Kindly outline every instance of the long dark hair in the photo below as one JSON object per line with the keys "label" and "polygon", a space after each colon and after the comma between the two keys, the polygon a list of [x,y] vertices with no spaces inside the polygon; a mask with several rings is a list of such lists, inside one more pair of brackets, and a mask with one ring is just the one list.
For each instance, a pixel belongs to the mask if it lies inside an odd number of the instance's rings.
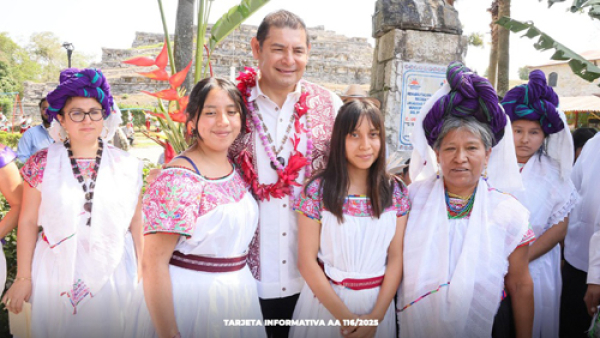
{"label": "long dark hair", "polygon": [[187,117],[186,120],[186,126],[191,122],[195,122],[192,136],[201,141],[202,139],[197,130],[197,119],[199,119],[204,104],[210,92],[214,89],[221,89],[225,91],[237,107],[240,113],[241,125],[240,136],[244,134],[245,130],[247,113],[247,108],[244,103],[242,95],[233,82],[226,79],[215,77],[208,77],[200,81],[193,87],[186,110]]}
{"label": "long dark hair", "polygon": [[385,135],[384,120],[378,108],[370,101],[355,99],[344,104],[340,109],[335,121],[332,133],[330,148],[330,155],[325,169],[313,177],[306,186],[318,178],[322,178],[319,189],[323,192],[323,199],[324,207],[337,217],[339,223],[343,223],[343,205],[348,193],[350,182],[345,144],[347,135],[353,132],[362,121],[369,121],[379,132],[381,146],[376,161],[370,166],[367,184],[367,196],[371,201],[373,217],[379,218],[385,209],[392,204],[393,182],[386,172],[385,155]]}

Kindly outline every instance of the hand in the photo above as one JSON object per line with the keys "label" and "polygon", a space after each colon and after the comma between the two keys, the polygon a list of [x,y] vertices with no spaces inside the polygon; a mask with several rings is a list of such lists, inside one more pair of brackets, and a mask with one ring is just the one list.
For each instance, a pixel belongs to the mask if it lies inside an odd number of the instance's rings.
{"label": "hand", "polygon": [[154,169],[150,169],[148,174],[145,179],[147,184],[148,185],[152,184],[160,174],[162,170],[163,169],[157,168],[152,168]]}
{"label": "hand", "polygon": [[7,291],[2,299],[2,304],[3,302],[8,310],[16,314],[21,312],[24,301],[28,301],[31,295],[32,285],[30,279],[20,279],[22,280],[17,280],[12,284],[11,288]]}
{"label": "hand", "polygon": [[588,284],[588,288],[584,297],[584,301],[586,305],[586,308],[591,318],[594,314],[597,310],[597,307],[600,303],[600,285],[596,284]]}
{"label": "hand", "polygon": [[[354,331],[343,337],[351,338],[372,338],[376,335],[377,326],[369,325],[371,326],[361,326],[357,327]],[[364,320],[372,323],[376,321],[379,322],[378,318],[371,314],[359,316],[359,319]]]}
{"label": "hand", "polygon": [[[350,325],[351,321],[359,318],[358,316],[348,311],[346,311],[348,312],[344,315],[339,319],[338,319],[341,324],[340,333],[343,337],[347,337],[350,334],[356,331],[358,327],[357,325]],[[344,325],[344,324],[348,324],[349,325]]]}

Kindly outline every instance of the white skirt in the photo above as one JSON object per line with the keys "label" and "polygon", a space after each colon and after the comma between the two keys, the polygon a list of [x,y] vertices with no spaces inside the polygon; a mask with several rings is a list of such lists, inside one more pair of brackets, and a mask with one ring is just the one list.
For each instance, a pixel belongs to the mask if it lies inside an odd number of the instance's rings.
{"label": "white skirt", "polygon": [[[333,315],[323,306],[307,284],[305,284],[300,295],[294,312],[293,319],[300,320],[323,320],[326,326],[297,326],[291,328],[290,337],[295,338],[311,338],[315,337],[324,338],[335,338],[342,337],[341,332],[341,327],[337,326],[327,326],[330,321],[335,322]],[[350,311],[358,316],[369,314],[374,308],[379,293],[380,287],[363,290],[354,290],[348,289],[342,286],[332,284],[333,289]],[[395,305],[393,299],[387,310],[383,321],[379,323],[375,336],[378,338],[385,338],[396,337],[396,328]]]}
{"label": "white skirt", "polygon": [[57,270],[52,267],[61,264],[46,242],[39,237],[35,248],[32,266],[32,294],[30,300],[32,307],[32,336],[38,338],[47,337],[51,338],[58,337],[73,338],[88,337],[123,337],[126,320],[126,311],[133,296],[137,277],[137,268],[135,252],[131,235],[127,233],[125,243],[125,251],[120,263],[116,268],[112,276],[97,294],[81,303],[77,308],[76,315],[73,307],[64,303],[63,296],[49,292],[51,288],[50,281],[56,280],[53,276]]}
{"label": "white skirt", "polygon": [[7,269],[7,265],[5,255],[2,244],[0,242],[0,285],[3,292],[6,286]]}
{"label": "white skirt", "polygon": [[[179,332],[182,337],[201,337],[205,338],[216,337],[243,338],[266,337],[266,332],[264,326],[227,326],[230,320],[257,320],[262,322],[262,315],[257,292],[257,285],[247,266],[238,271],[222,273],[201,272],[170,265],[169,270],[171,278],[175,316]],[[152,321],[143,296],[143,288],[141,284],[135,294],[131,311],[134,315],[127,330],[126,337],[157,337]]]}

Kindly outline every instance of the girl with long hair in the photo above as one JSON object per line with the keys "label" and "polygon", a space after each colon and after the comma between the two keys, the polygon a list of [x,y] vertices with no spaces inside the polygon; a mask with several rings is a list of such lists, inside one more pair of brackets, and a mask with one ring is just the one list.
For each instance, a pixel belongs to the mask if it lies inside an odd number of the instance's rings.
{"label": "girl with long hair", "polygon": [[396,333],[393,299],[402,276],[402,258],[403,236],[409,208],[406,186],[399,180],[387,174],[385,170],[385,141],[384,120],[379,110],[373,103],[363,100],[353,100],[343,105],[335,121],[331,142],[331,152],[326,168],[307,183],[294,208],[300,213],[298,226],[299,250],[299,270],[306,281],[294,313],[294,319],[322,319],[327,324],[331,320],[338,320],[341,327],[329,326],[304,326],[292,327],[291,337],[321,337],[360,336],[393,337]]}
{"label": "girl with long hair", "polygon": [[143,275],[143,293],[140,289],[134,299],[132,330],[126,336],[145,337],[265,337],[265,329],[260,326],[252,327],[226,326],[224,320],[247,319],[262,320],[256,284],[246,263],[248,247],[256,230],[258,221],[258,206],[237,168],[228,159],[228,149],[237,137],[244,131],[246,111],[241,94],[231,81],[218,78],[207,78],[195,84],[187,107],[188,123],[196,140],[191,147],[172,160],[148,188],[143,199],[145,245],[142,267]]}

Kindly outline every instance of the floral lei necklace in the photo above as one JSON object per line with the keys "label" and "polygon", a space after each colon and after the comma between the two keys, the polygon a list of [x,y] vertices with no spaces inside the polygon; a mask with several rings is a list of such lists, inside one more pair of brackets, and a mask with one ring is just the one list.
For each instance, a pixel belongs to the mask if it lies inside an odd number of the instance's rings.
{"label": "floral lei necklace", "polygon": [[[240,160],[240,166],[243,172],[244,180],[251,185],[253,193],[260,201],[269,200],[273,197],[277,199],[293,195],[293,186],[301,186],[296,180],[301,169],[306,166],[305,177],[310,177],[310,166],[306,165],[311,164],[313,145],[310,133],[311,125],[310,115],[306,115],[306,129],[299,119],[308,112],[307,101],[308,93],[302,87],[302,93],[298,101],[294,106],[294,136],[290,139],[294,147],[284,168],[285,160],[277,155],[271,142],[273,141],[263,128],[262,119],[255,102],[248,101],[252,88],[256,86],[257,78],[256,70],[247,66],[237,79],[239,82],[237,87],[240,91],[251,118],[247,123],[252,123],[271,162],[271,167],[278,173],[278,181],[272,184],[258,184],[258,174],[252,163],[252,155],[246,150],[241,153]],[[306,133],[307,139],[307,146],[306,155],[302,154],[298,149],[301,133]],[[246,125],[247,130],[251,129]]]}

